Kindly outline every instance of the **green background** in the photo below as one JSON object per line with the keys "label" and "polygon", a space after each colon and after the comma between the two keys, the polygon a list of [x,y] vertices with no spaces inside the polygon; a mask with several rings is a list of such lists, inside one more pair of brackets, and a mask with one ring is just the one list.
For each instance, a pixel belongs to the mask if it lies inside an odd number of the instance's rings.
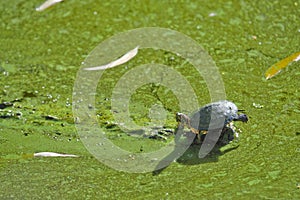
{"label": "green background", "polygon": [[[0,199],[254,199],[300,199],[300,190],[296,186],[300,181],[299,165],[300,161],[299,122],[300,117],[299,62],[292,64],[280,74],[268,81],[264,79],[264,73],[269,66],[299,50],[300,38],[300,1],[122,1],[66,0],[42,12],[36,12],[35,8],[43,2],[36,0],[27,1],[23,0],[0,1],[0,3],[1,16],[0,25],[0,102],[14,102],[13,106],[0,110]],[[224,82],[227,98],[245,110],[250,119],[247,124],[236,124],[241,130],[239,147],[222,155],[216,154],[200,161],[195,155],[197,151],[190,150],[181,162],[174,162],[158,174],[147,173],[137,174],[116,171],[100,163],[83,146],[76,132],[72,112],[72,91],[77,72],[87,55],[102,41],[120,32],[143,27],[161,27],[176,30],[194,39],[210,54],[218,67]],[[104,82],[100,84],[97,99],[98,121],[109,131],[109,138],[116,144],[137,154],[143,146],[143,151],[150,151],[164,146],[167,142],[145,139],[133,138],[121,132],[113,122],[110,107],[109,96],[116,82],[127,70],[115,68],[105,72]],[[137,91],[132,98],[132,118],[139,124],[143,125],[149,121],[147,114],[149,107],[159,100],[165,103],[168,113],[167,126],[175,128],[174,114],[178,109],[175,98],[167,89],[153,85],[148,85]],[[195,75],[192,68],[181,59],[169,53],[158,51],[140,51],[141,57],[129,66],[153,61],[170,65],[179,70],[191,83],[196,90],[199,98],[199,107],[209,102],[210,98],[202,78]],[[31,158],[30,153],[48,151],[76,154],[80,158]],[[47,115],[56,116],[56,120],[45,119]]]}

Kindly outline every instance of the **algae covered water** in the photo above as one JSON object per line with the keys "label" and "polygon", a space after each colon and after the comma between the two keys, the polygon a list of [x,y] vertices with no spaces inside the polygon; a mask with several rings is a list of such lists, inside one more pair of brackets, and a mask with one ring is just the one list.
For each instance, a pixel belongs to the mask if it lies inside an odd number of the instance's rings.
{"label": "algae covered water", "polygon": [[[299,199],[300,125],[299,62],[294,62],[272,79],[265,80],[264,75],[266,70],[276,62],[299,51],[300,29],[298,21],[300,1],[147,1],[109,1],[105,2],[93,1],[65,0],[39,13],[34,9],[44,2],[34,1],[1,1],[0,92],[0,199],[7,199],[209,199]],[[91,54],[92,50],[104,41],[123,32],[146,27],[156,27],[169,29],[185,35],[201,45],[215,63],[223,84],[227,99],[233,102],[249,116],[248,123],[235,123],[240,134],[233,149],[228,145],[214,151],[202,160],[198,158],[199,147],[190,147],[176,160],[160,171],[141,173],[132,173],[116,170],[100,162],[88,151],[76,129],[76,123],[82,123],[85,119],[77,119],[73,112],[74,85],[79,71]],[[104,71],[95,91],[95,104],[89,107],[95,114],[93,121],[103,128],[108,140],[115,145],[132,153],[126,158],[122,157],[122,162],[132,162],[141,153],[154,152],[171,144],[174,138],[168,134],[165,138],[151,139],[126,134],[114,117],[116,112],[112,107],[112,95],[119,81],[124,77],[137,65],[158,63],[162,66],[169,66],[180,73],[190,85],[194,94],[187,92],[189,88],[181,89],[176,94],[166,86],[154,83],[147,83],[136,89],[130,98],[129,105],[130,115],[126,117],[141,127],[161,125],[168,129],[175,129],[176,125],[175,113],[181,110],[180,99],[200,107],[211,101],[211,92],[206,83],[206,78],[199,75],[193,65],[175,53],[160,49],[141,48],[135,58],[127,63]],[[34,152],[57,152],[80,155],[76,158],[46,157],[32,157]],[[179,79],[175,78],[170,87],[181,88]],[[158,73],[153,77],[161,77]]]}

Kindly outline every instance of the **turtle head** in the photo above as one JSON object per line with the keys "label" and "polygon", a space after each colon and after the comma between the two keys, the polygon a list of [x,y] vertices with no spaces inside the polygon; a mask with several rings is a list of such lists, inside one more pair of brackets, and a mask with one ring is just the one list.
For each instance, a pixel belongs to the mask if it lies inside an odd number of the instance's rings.
{"label": "turtle head", "polygon": [[234,120],[234,121],[238,121],[247,122],[248,120],[248,116],[245,114],[239,114],[237,118],[235,119]]}

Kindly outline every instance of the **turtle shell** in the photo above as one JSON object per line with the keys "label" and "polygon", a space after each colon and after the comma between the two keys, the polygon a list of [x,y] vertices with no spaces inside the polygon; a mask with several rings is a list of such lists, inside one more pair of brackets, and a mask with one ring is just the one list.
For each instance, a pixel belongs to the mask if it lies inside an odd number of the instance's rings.
{"label": "turtle shell", "polygon": [[216,129],[221,129],[227,124],[234,120],[236,120],[239,118],[237,106],[233,103],[229,101],[225,100],[221,100],[223,101],[220,101],[208,104],[202,107],[192,115],[191,120],[191,126],[196,129],[202,131],[208,130],[210,128],[211,130]]}

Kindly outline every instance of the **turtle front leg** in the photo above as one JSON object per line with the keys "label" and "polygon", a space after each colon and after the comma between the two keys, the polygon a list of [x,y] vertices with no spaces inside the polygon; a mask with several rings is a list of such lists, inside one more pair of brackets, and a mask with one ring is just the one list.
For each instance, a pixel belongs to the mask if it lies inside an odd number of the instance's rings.
{"label": "turtle front leg", "polygon": [[199,130],[196,129],[191,126],[190,119],[186,114],[180,113],[176,113],[176,120],[178,123],[178,129],[183,129],[186,124],[187,126],[191,131],[193,133],[197,135],[199,135]]}

